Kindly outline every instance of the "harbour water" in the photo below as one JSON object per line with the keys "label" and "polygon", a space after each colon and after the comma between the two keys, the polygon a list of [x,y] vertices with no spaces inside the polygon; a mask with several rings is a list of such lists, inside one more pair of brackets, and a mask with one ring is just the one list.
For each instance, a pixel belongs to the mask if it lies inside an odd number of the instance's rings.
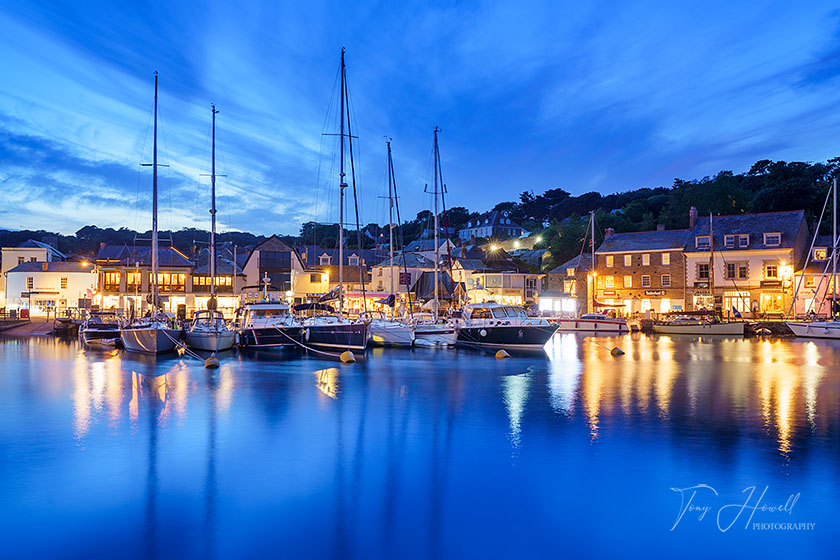
{"label": "harbour water", "polygon": [[[496,360],[485,354],[460,350],[372,350],[365,360],[350,365],[283,352],[227,352],[214,372],[187,356],[149,358],[116,350],[90,350],[52,338],[0,339],[0,529],[4,557],[181,558],[413,558],[710,557],[824,557],[836,553],[840,479],[840,346],[829,341],[729,339],[635,335],[611,338],[556,334],[545,355]],[[608,350],[618,344],[627,354],[613,358]]]}

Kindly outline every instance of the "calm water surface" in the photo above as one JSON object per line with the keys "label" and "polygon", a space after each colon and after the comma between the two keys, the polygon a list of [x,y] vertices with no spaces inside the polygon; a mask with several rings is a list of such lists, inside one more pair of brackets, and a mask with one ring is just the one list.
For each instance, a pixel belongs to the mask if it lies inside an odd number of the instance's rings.
{"label": "calm water surface", "polygon": [[[350,365],[270,351],[227,353],[216,372],[187,357],[148,358],[117,351],[96,351],[53,339],[0,339],[0,549],[3,557],[178,558],[511,558],[709,556],[826,557],[837,552],[840,483],[840,345],[831,342],[738,340],[635,336],[615,338],[556,335],[545,356],[501,360],[468,351],[374,350],[365,361]],[[613,359],[608,350],[618,344],[627,354]],[[704,483],[686,509],[692,491],[676,491]],[[783,511],[761,510],[761,506],[782,506]]]}

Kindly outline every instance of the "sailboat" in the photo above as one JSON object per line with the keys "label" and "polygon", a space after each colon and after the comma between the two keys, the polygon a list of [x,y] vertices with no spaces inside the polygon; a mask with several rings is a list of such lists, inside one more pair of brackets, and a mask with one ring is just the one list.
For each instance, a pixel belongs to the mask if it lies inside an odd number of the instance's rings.
{"label": "sailboat", "polygon": [[434,186],[433,190],[434,204],[434,298],[431,303],[432,309],[432,315],[422,314],[416,317],[414,326],[415,342],[416,346],[454,346],[459,332],[453,322],[445,323],[439,322],[438,310],[440,306],[439,289],[440,268],[439,237],[438,195],[442,190],[442,178],[440,172],[440,158],[438,140],[439,127],[435,126],[434,131],[434,144],[433,148],[434,158]]}
{"label": "sailboat", "polygon": [[216,254],[215,239],[216,222],[215,187],[216,176],[215,165],[215,125],[217,110],[215,105],[211,105],[212,123],[211,187],[211,204],[210,265],[210,278],[211,282],[210,293],[207,309],[196,312],[195,316],[189,328],[185,334],[187,345],[193,349],[216,352],[232,348],[235,338],[235,332],[229,328],[221,312],[217,311],[217,287],[215,277]]}
{"label": "sailboat", "polygon": [[653,332],[659,334],[721,335],[744,336],[745,326],[744,321],[721,321],[714,309],[715,292],[714,241],[713,216],[710,212],[709,219],[710,258],[709,263],[709,285],[712,298],[712,310],[698,314],[691,314],[684,312],[668,316],[665,320],[654,321],[652,328]]}
{"label": "sailboat", "polygon": [[[838,216],[837,197],[837,181],[835,177],[832,184],[832,191],[833,203],[831,264],[832,288],[832,296],[829,303],[831,319],[811,322],[787,322],[786,324],[796,336],[801,337],[833,339],[840,339],[840,320],[837,320],[838,310],[837,277],[837,259],[838,243],[837,220]],[[815,240],[818,233],[818,226],[815,232]],[[795,304],[791,303],[791,311]]]}
{"label": "sailboat", "polygon": [[[350,113],[347,89],[345,58],[345,48],[341,49],[340,82],[340,103],[339,107],[340,117],[339,147],[340,159],[339,188],[339,238],[338,242],[339,258],[338,315],[324,315],[304,319],[303,342],[309,346],[333,349],[362,351],[366,348],[369,336],[368,325],[362,321],[351,321],[345,317],[343,308],[344,296],[344,192],[347,187],[345,168],[345,142],[349,142],[351,159],[352,157],[352,132],[350,126]],[[353,174],[353,181],[355,189],[355,174]],[[345,125],[345,115],[347,120]]]}
{"label": "sailboat", "polygon": [[390,290],[389,295],[386,299],[386,305],[390,305],[391,311],[390,318],[386,317],[384,313],[378,311],[374,312],[370,311],[362,314],[361,318],[369,323],[371,343],[376,345],[398,347],[409,347],[413,345],[415,338],[414,327],[395,318],[396,300],[396,293],[394,287],[395,265],[394,238],[394,199],[395,181],[391,148],[391,141],[387,140],[387,146],[389,217],[389,240]]}
{"label": "sailboat", "polygon": [[[616,333],[620,334],[629,332],[629,328],[625,319],[620,317],[610,317],[605,313],[593,312],[583,314],[578,317],[560,319],[556,321],[559,331],[575,331],[605,333]],[[593,210],[590,214],[590,220],[588,230],[591,230],[591,256],[592,270],[595,271],[595,219]],[[583,253],[586,242],[586,234],[578,261],[576,266],[583,267]],[[592,279],[592,298],[593,306],[598,305],[595,299],[595,283]]]}
{"label": "sailboat", "polygon": [[181,336],[181,329],[174,328],[172,315],[163,313],[160,307],[161,302],[158,291],[158,232],[157,169],[159,165],[157,160],[158,75],[155,71],[154,124],[153,163],[144,165],[153,167],[152,232],[151,271],[152,284],[150,297],[152,309],[146,316],[135,320],[120,329],[120,336],[124,347],[128,350],[145,353],[156,354],[174,350]]}

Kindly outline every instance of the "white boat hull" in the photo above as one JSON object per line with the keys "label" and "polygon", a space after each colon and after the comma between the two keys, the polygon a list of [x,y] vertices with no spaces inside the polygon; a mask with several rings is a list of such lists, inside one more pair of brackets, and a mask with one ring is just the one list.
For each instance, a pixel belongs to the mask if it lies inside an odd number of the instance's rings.
{"label": "white boat hull", "polygon": [[744,322],[732,322],[730,323],[716,323],[697,325],[679,325],[653,324],[653,332],[659,334],[678,334],[701,335],[720,335],[743,336],[744,332]]}
{"label": "white boat hull", "polygon": [[416,347],[426,347],[455,346],[457,339],[457,331],[454,327],[450,327],[441,325],[441,329],[434,326],[416,326],[414,332],[415,338],[414,342]]}
{"label": "white boat hull", "polygon": [[630,330],[625,320],[598,320],[577,318],[575,319],[562,319],[557,322],[558,330],[569,332],[592,332],[615,333],[628,333]]}
{"label": "white boat hull", "polygon": [[411,347],[415,340],[415,333],[413,327],[406,325],[395,324],[384,326],[373,323],[369,326],[370,340],[371,344],[380,346],[401,347]]}
{"label": "white boat hull", "polygon": [[180,337],[180,330],[167,328],[143,327],[138,328],[127,328],[120,331],[121,338],[123,345],[127,350],[151,354],[157,354],[174,350],[177,342]]}
{"label": "white boat hull", "polygon": [[824,323],[820,322],[806,323],[789,323],[785,323],[797,337],[819,338],[828,339],[840,339],[840,322],[836,322]]}
{"label": "white boat hull", "polygon": [[205,351],[216,352],[227,350],[233,347],[235,339],[235,331],[224,330],[223,331],[213,332],[187,331],[185,335],[187,345],[192,349]]}

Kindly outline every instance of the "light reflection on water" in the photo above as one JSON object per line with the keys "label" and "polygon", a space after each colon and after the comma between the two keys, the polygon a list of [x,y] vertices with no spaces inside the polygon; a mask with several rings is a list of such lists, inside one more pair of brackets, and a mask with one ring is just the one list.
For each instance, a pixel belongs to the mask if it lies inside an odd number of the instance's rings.
{"label": "light reflection on water", "polygon": [[[801,556],[825,551],[833,540],[840,465],[840,346],[824,341],[769,341],[657,336],[591,337],[556,335],[542,356],[495,360],[470,351],[379,350],[353,366],[273,352],[228,352],[215,372],[186,357],[151,357],[87,349],[52,339],[0,339],[0,518],[8,550],[32,556],[118,550],[121,557],[233,557],[271,554],[292,557],[517,557],[557,555],[557,534],[577,535],[565,548],[593,555],[634,555],[627,541],[694,558],[707,554],[770,551]],[[710,522],[686,522],[670,533],[679,501],[670,488],[709,483],[732,497],[749,485],[769,486],[776,495],[801,492],[794,521],[818,522],[815,532],[759,534],[741,529],[723,535]],[[610,356],[612,346],[622,347],[625,356]]]}

